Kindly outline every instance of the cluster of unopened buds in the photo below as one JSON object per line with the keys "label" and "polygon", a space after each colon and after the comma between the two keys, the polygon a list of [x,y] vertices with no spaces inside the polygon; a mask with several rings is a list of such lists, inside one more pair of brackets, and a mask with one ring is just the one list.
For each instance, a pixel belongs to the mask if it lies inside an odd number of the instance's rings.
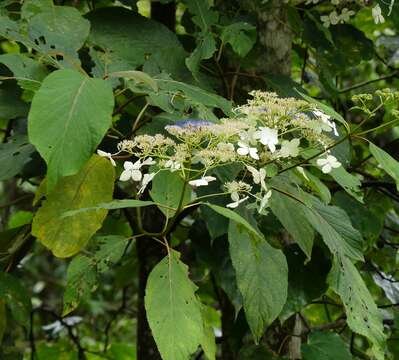
{"label": "cluster of unopened buds", "polygon": [[[316,160],[317,165],[325,175],[342,165],[328,150],[327,143],[339,135],[335,122],[326,114],[312,105],[297,99],[282,99],[271,93],[253,92],[254,99],[236,110],[237,116],[231,119],[223,119],[218,123],[201,120],[185,120],[165,127],[166,135],[140,135],[130,140],[124,140],[118,144],[118,151],[114,154],[98,150],[99,155],[108,159],[116,166],[114,156],[125,152],[139,160],[134,162],[125,160],[119,181],[133,181],[138,183],[138,194],[142,194],[154,177],[162,171],[178,172],[194,189],[208,185],[218,179],[212,171],[219,166],[235,163],[242,165],[242,177],[223,184],[226,193],[230,195],[232,201],[225,206],[235,208],[250,198],[254,198],[259,212],[264,212],[272,193],[265,180],[275,174],[268,174],[267,165],[272,164],[284,168],[284,165],[292,166],[306,161],[292,161],[301,155],[301,145],[309,146],[313,145],[323,149],[321,157]],[[242,181],[250,175],[250,184]],[[254,188],[259,190],[255,195],[251,192]],[[143,170],[149,168],[149,173]],[[297,170],[303,170],[301,166]]]}

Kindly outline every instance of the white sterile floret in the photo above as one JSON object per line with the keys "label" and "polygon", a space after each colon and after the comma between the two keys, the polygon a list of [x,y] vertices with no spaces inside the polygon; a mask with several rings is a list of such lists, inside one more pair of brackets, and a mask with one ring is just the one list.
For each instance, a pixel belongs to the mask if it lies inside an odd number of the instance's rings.
{"label": "white sterile floret", "polygon": [[278,131],[277,129],[273,129],[266,127],[259,127],[260,131],[257,132],[256,136],[263,145],[267,145],[269,149],[272,153],[276,151],[276,146],[278,143]]}
{"label": "white sterile floret", "polygon": [[207,186],[209,182],[217,180],[216,179],[216,178],[212,176],[205,176],[199,179],[189,181],[189,184],[192,186],[196,187],[203,186]]}
{"label": "white sterile floret", "polygon": [[239,141],[238,144],[239,148],[237,149],[237,153],[242,156],[244,156],[248,155],[252,158],[256,160],[259,160],[259,157],[257,148],[253,147],[251,147],[247,144],[243,142]]}
{"label": "white sterile floret", "polygon": [[247,168],[251,173],[253,178],[253,182],[256,184],[260,184],[262,188],[262,189],[266,189],[265,179],[266,177],[266,173],[265,169],[262,168],[258,170],[257,169],[253,167],[248,165]]}
{"label": "white sterile floret", "polygon": [[330,116],[318,110],[314,110],[313,113],[315,116],[319,118],[322,122],[322,123],[326,125],[327,126],[322,129],[328,132],[330,132],[332,129],[333,131],[335,136],[339,136],[336,126],[336,125],[333,121],[329,120],[332,118]]}
{"label": "white sterile floret", "polygon": [[138,194],[142,194],[145,190],[148,185],[153,179],[154,177],[157,173],[150,173],[148,174],[144,174],[143,178],[142,179],[141,186],[138,192]]}
{"label": "white sterile floret", "polygon": [[323,173],[330,173],[333,168],[338,168],[342,165],[341,164],[334,156],[330,155],[329,155],[324,159],[318,159],[316,163],[321,169]]}
{"label": "white sterile floret", "polygon": [[[250,196],[247,196],[241,199],[238,198],[237,200],[233,202],[226,205],[226,207],[231,208],[233,209],[238,207],[241,203],[246,201],[249,197]],[[231,194],[232,199],[233,198],[233,194]]]}
{"label": "white sterile floret", "polygon": [[140,181],[142,178],[141,168],[142,166],[155,164],[155,161],[150,157],[142,162],[138,160],[134,163],[133,163],[129,161],[125,161],[123,166],[125,170],[121,173],[120,178],[121,181],[127,181],[131,179],[135,181]]}
{"label": "white sterile floret", "polygon": [[294,139],[290,140],[284,140],[281,147],[280,152],[280,156],[283,158],[291,157],[295,157],[299,155],[299,148],[300,140],[298,139]]}
{"label": "white sterile floret", "polygon": [[102,157],[109,159],[112,165],[115,166],[116,166],[116,164],[112,157],[112,154],[107,152],[105,152],[101,150],[97,150],[97,154]]}
{"label": "white sterile floret", "polygon": [[272,191],[270,190],[266,192],[266,193],[263,197],[260,203],[260,208],[259,206],[258,212],[261,213],[267,205],[271,196],[272,196]]}
{"label": "white sterile floret", "polygon": [[169,168],[171,172],[173,172],[179,170],[181,168],[181,164],[179,162],[171,160],[169,160],[165,162],[164,166],[165,168]]}
{"label": "white sterile floret", "polygon": [[372,16],[374,20],[375,24],[384,23],[385,21],[385,19],[383,15],[382,16],[382,11],[380,6],[378,3],[376,6],[372,8]]}

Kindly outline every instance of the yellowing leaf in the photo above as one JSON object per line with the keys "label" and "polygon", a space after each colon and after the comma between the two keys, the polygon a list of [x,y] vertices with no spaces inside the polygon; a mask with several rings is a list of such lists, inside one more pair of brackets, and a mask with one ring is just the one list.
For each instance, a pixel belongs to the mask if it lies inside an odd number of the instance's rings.
{"label": "yellowing leaf", "polygon": [[62,178],[53,191],[48,196],[34,218],[32,226],[32,234],[37,237],[40,242],[54,253],[57,257],[68,257],[73,255],[80,251],[87,243],[91,237],[100,227],[107,213],[107,210],[101,209],[91,212],[80,213],[74,216],[66,217],[61,216],[66,211],[89,207],[93,207],[100,203],[110,201],[112,197],[114,182],[114,169],[110,162],[105,159],[98,156],[94,155],[78,174],[68,177]]}

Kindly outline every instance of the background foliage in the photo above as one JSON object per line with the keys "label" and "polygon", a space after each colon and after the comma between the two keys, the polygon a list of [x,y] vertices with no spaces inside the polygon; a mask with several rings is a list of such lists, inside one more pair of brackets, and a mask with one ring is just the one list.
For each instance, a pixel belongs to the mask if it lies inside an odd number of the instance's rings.
{"label": "background foliage", "polygon": [[[399,290],[397,277],[399,237],[398,93],[378,91],[385,88],[396,89],[399,83],[399,4],[385,0],[367,1],[187,0],[181,1],[3,0],[0,5],[0,359],[108,359],[173,360],[198,359],[303,359],[308,360],[399,359]],[[207,202],[190,208],[191,189],[176,172],[160,172],[139,201],[134,184],[116,181],[123,170],[120,163],[114,168],[108,159],[94,154],[98,148],[113,152],[120,141],[142,134],[164,133],[165,126],[189,118],[218,122],[220,118],[233,116],[233,108],[246,102],[254,88],[310,101],[338,122],[341,136],[331,151],[343,166],[326,175],[315,167],[315,152],[305,153],[299,165],[307,166],[302,179],[294,163],[280,174],[272,166],[266,170],[274,190],[266,216],[241,206],[234,210],[225,208],[228,198],[207,198]],[[236,176],[242,169],[234,165],[219,168],[214,174],[222,183]],[[197,190],[199,197],[214,192],[211,187]],[[113,160],[128,159],[123,154]]]}

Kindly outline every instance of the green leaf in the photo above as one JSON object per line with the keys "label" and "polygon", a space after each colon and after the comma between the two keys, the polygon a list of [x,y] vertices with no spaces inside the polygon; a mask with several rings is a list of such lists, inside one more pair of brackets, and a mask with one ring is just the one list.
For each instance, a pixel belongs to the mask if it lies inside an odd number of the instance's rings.
{"label": "green leaf", "polygon": [[352,196],[357,200],[363,204],[363,192],[361,189],[361,182],[359,178],[347,172],[343,166],[331,170],[330,174],[333,178],[346,192]]}
{"label": "green leaf", "polygon": [[107,61],[107,68],[109,72],[128,70],[135,69],[143,64],[148,57],[165,49],[181,49],[182,47],[175,34],[165,26],[157,22],[144,17],[134,12],[121,7],[107,7],[92,12],[86,17],[90,20],[91,26],[91,30],[89,38],[90,42],[101,48],[105,53]]}
{"label": "green leaf", "polygon": [[20,99],[21,95],[21,91],[17,84],[13,82],[6,82],[0,86],[0,119],[6,120],[13,119],[19,117],[28,115],[29,105]]}
{"label": "green leaf", "polygon": [[384,353],[385,343],[385,336],[383,330],[382,315],[376,305],[359,272],[350,260],[344,256],[337,256],[334,260],[333,266],[328,278],[329,286],[340,296],[345,307],[347,318],[347,322],[349,326],[353,331],[366,337],[373,343],[372,350],[376,359],[381,360],[385,359]]}
{"label": "green leaf", "polygon": [[67,281],[63,298],[63,312],[62,316],[65,316],[77,308],[81,301],[86,300],[97,285],[97,277],[95,267],[95,263],[89,257],[82,255],[78,255],[72,259],[68,267],[67,274]]}
{"label": "green leaf", "polygon": [[40,11],[29,19],[28,26],[28,33],[30,40],[36,44],[36,48],[42,53],[54,55],[61,55],[65,57],[63,63],[73,67],[77,61],[79,63],[77,52],[83,45],[89,35],[90,27],[89,21],[82,17],[79,11],[75,8],[67,6],[41,6]]}
{"label": "green leaf", "polygon": [[317,331],[311,333],[308,339],[308,343],[301,346],[301,350],[304,360],[351,360],[353,359],[347,345],[338,334],[334,333]]}
{"label": "green leaf", "polygon": [[167,218],[173,217],[180,206],[184,206],[190,201],[191,195],[191,188],[185,182],[177,172],[163,171],[157,174],[152,181],[151,198],[157,203],[159,208]]}
{"label": "green leaf", "polygon": [[214,38],[211,33],[207,33],[202,39],[200,39],[199,43],[195,49],[189,57],[185,61],[188,69],[192,72],[194,78],[198,80],[199,69],[201,60],[207,59],[211,58],[216,50],[216,43]]}
{"label": "green leaf", "polygon": [[6,54],[0,55],[0,63],[1,63],[8,67],[16,78],[19,84],[23,89],[36,91],[40,86],[43,79],[47,76],[48,72],[46,68],[43,65],[36,61],[23,54],[17,53],[19,54]]}
{"label": "green leaf", "polygon": [[45,11],[49,8],[53,8],[54,7],[53,0],[25,0],[22,5],[21,10],[21,17],[25,19],[25,20],[29,20],[33,16]]}
{"label": "green leaf", "polygon": [[207,359],[210,360],[215,360],[216,358],[217,346],[215,340],[215,336],[214,331],[209,321],[209,317],[210,310],[214,310],[213,309],[203,305],[202,307],[203,327],[204,332],[203,333],[203,337],[201,342],[201,346]]}
{"label": "green leaf", "polygon": [[0,300],[0,347],[7,327],[7,318],[5,302],[4,300]]}
{"label": "green leaf", "polygon": [[26,136],[16,135],[10,138],[9,138],[8,142],[0,144],[0,181],[9,179],[20,173],[25,165],[28,163],[34,150],[33,146],[26,140],[28,140]]}
{"label": "green leaf", "polygon": [[314,230],[307,220],[305,210],[305,206],[298,201],[276,191],[274,191],[270,201],[270,206],[272,211],[297,243],[302,250],[306,255],[308,259],[310,259],[313,245],[314,235]]}
{"label": "green leaf", "polygon": [[229,209],[218,205],[207,203],[203,204],[207,206],[219,214],[243,226],[251,233],[257,237],[261,239],[263,239],[262,235],[254,228],[252,226],[249,222],[237,213],[232,210]]}
{"label": "green leaf", "polygon": [[61,177],[76,174],[82,166],[90,157],[111,125],[114,100],[111,86],[106,81],[99,79],[92,79],[76,71],[70,70],[58,70],[49,75],[43,82],[42,86],[35,94],[29,115],[28,128],[29,138],[31,142],[37,149],[48,165],[47,184],[47,190],[51,191]]}
{"label": "green leaf", "polygon": [[347,256],[354,260],[359,260],[363,261],[363,255],[362,248],[364,243],[360,233],[355,229],[354,229],[348,216],[343,209],[333,206],[326,205],[314,197],[307,195],[306,197],[307,201],[310,201],[309,205],[306,209],[307,219],[314,228],[322,237],[327,246],[334,255],[341,254],[339,255]]}
{"label": "green leaf", "polygon": [[203,322],[201,314],[201,306],[195,294],[197,287],[189,279],[187,266],[179,260],[180,255],[177,251],[173,251],[159,263],[155,267],[150,274],[147,283],[145,299],[145,305],[148,321],[158,348],[163,360],[185,360],[189,359],[190,355],[196,351],[203,338]]}
{"label": "green leaf", "polygon": [[26,287],[22,284],[18,278],[16,278],[9,274],[4,272],[0,272],[0,299],[5,301],[6,306],[10,309],[13,316],[15,320],[26,327],[28,326],[30,319],[31,304],[29,295],[27,292]]}
{"label": "green leaf", "polygon": [[244,22],[238,22],[229,25],[223,28],[222,32],[220,37],[223,43],[229,43],[235,52],[241,57],[245,57],[253,47],[256,41],[256,27],[248,23]]}
{"label": "green leaf", "polygon": [[240,223],[231,221],[229,227],[229,234],[230,254],[233,265],[236,271],[237,283],[243,298],[243,306],[248,324],[257,343],[262,336],[266,327],[272,323],[282,310],[287,297],[288,277],[288,271],[286,259],[282,251],[273,248],[264,240],[256,236]]}
{"label": "green leaf", "polygon": [[112,198],[114,183],[114,169],[109,161],[96,155],[94,155],[86,165],[78,174],[68,177],[62,178],[54,190],[48,196],[34,218],[32,226],[32,234],[37,237],[39,241],[53,252],[55,256],[62,257],[68,257],[73,255],[80,251],[87,243],[91,237],[100,227],[108,211],[102,209],[95,212],[88,212],[69,217],[63,217],[61,216],[65,211],[88,207],[93,207],[102,202],[111,200]]}
{"label": "green leaf", "polygon": [[111,265],[116,264],[120,260],[123,255],[125,250],[129,243],[129,240],[122,236],[116,235],[108,235],[106,236],[100,236],[96,238],[98,249],[95,253],[94,258],[97,267],[97,271],[101,273],[107,271]]}
{"label": "green leaf", "polygon": [[162,92],[166,92],[174,96],[179,93],[182,96],[192,104],[201,104],[201,105],[213,108],[219,108],[227,115],[232,114],[232,106],[231,102],[220,96],[202,89],[196,86],[173,80],[169,78],[158,78],[157,81],[158,85]]}
{"label": "green leaf", "polygon": [[369,147],[370,151],[375,158],[379,164],[396,182],[398,191],[399,191],[399,162],[396,160],[390,155],[382,149],[370,142]]}
{"label": "green leaf", "polygon": [[204,34],[210,29],[208,28],[218,21],[218,15],[214,10],[210,10],[209,1],[207,0],[185,0],[186,3],[191,14],[193,14],[193,22],[201,29]]}
{"label": "green leaf", "polygon": [[304,169],[303,170],[303,171],[299,173],[301,177],[304,181],[305,186],[309,186],[314,192],[316,192],[321,199],[324,203],[329,204],[331,200],[331,194],[329,189],[318,177],[314,175],[310,172]]}
{"label": "green leaf", "polygon": [[91,207],[81,208],[75,210],[67,211],[62,214],[62,218],[67,217],[73,216],[82,213],[96,211],[101,209],[112,210],[128,208],[143,207],[154,205],[157,204],[151,201],[146,201],[131,199],[123,199],[121,200],[115,200],[105,203],[100,203],[95,206]]}
{"label": "green leaf", "polygon": [[156,92],[158,91],[158,86],[155,80],[149,75],[144,72],[135,70],[132,70],[128,71],[124,71],[114,72],[109,74],[109,77],[113,77],[122,78],[135,81],[135,83],[147,85],[149,88]]}

